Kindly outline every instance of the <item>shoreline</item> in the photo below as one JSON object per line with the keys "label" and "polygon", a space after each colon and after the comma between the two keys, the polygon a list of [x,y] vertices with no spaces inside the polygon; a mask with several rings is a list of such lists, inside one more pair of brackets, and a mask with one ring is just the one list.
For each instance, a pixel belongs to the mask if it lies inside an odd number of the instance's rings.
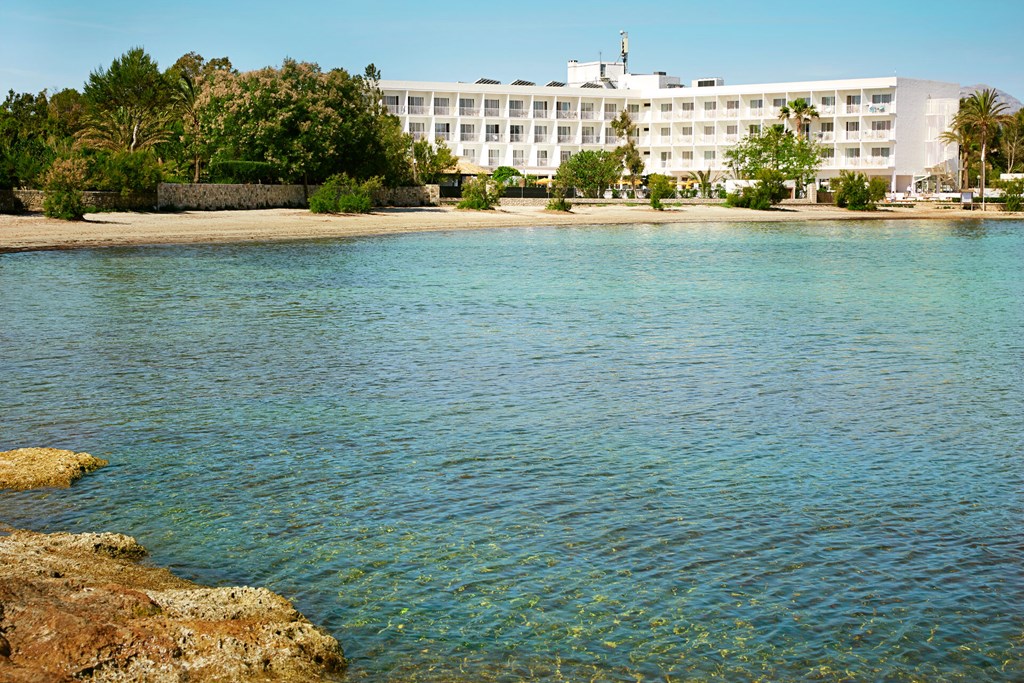
{"label": "shoreline", "polygon": [[151,245],[220,244],[367,237],[426,232],[543,227],[717,222],[742,223],[843,221],[848,220],[944,220],[1021,219],[1024,215],[926,207],[894,207],[865,212],[850,211],[829,205],[785,205],[773,211],[758,211],[713,205],[684,205],[657,211],[645,206],[600,205],[576,205],[570,214],[549,212],[538,206],[510,206],[487,212],[464,211],[449,207],[389,208],[362,215],[336,215],[314,214],[305,209],[274,209],[148,213],[117,212],[88,214],[84,221],[68,222],[37,215],[0,215],[0,253]]}

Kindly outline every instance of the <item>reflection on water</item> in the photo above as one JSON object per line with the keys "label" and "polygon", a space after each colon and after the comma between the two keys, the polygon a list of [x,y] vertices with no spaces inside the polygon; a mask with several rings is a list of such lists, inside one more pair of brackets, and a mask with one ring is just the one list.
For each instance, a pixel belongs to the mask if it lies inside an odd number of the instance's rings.
{"label": "reflection on water", "polygon": [[0,494],[0,519],[38,529],[115,530],[136,535],[158,562],[203,582],[263,584],[282,592],[341,640],[352,660],[351,680],[1019,680],[1024,677],[1021,521],[1024,437],[1024,224],[900,223],[729,225],[514,230],[295,244],[152,248],[8,255],[0,259],[2,446],[47,445],[87,450],[113,463],[68,490]]}

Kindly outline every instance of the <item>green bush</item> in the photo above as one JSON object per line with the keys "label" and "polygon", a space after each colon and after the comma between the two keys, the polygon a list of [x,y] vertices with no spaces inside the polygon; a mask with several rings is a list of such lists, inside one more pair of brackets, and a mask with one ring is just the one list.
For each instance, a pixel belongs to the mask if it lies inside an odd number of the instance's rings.
{"label": "green bush", "polygon": [[651,174],[648,179],[649,198],[651,207],[657,210],[664,210],[661,200],[675,196],[675,189],[674,184],[671,179],[664,175],[660,174]]}
{"label": "green bush", "polygon": [[162,173],[160,161],[150,149],[145,151],[129,152],[98,153],[93,159],[91,178],[91,185],[100,191],[118,192],[124,195],[146,192],[155,192],[158,184],[162,181]]}
{"label": "green bush", "polygon": [[1003,181],[998,185],[1003,189],[1003,197],[1005,204],[1005,211],[1014,212],[1024,211],[1024,179],[1017,179],[1013,180]]}
{"label": "green bush", "polygon": [[312,213],[369,213],[373,208],[376,196],[382,191],[382,179],[378,177],[360,183],[351,178],[346,174],[342,173],[330,177],[309,199],[309,207]]}
{"label": "green bush", "polygon": [[789,193],[784,184],[784,177],[780,172],[769,169],[763,169],[756,174],[756,184],[742,188],[739,192],[729,193],[726,197],[726,206],[762,210],[770,210],[772,206],[781,202]]}
{"label": "green bush", "polygon": [[841,208],[847,208],[851,210],[870,210],[875,207],[871,199],[871,193],[867,176],[863,173],[843,170],[837,179],[832,180],[830,184],[835,196],[836,205]]}
{"label": "green bush", "polygon": [[499,183],[483,174],[476,178],[466,181],[462,188],[462,199],[458,204],[456,208],[478,210],[490,210],[499,204],[503,188]]}
{"label": "green bush", "polygon": [[87,174],[87,164],[83,158],[66,158],[55,161],[46,174],[44,182],[45,195],[43,204],[44,216],[66,220],[80,220],[84,216],[85,208],[82,189],[85,185]]}
{"label": "green bush", "polygon": [[215,161],[210,163],[208,169],[211,182],[225,184],[276,184],[280,182],[281,176],[280,169],[274,164],[267,162],[231,160],[227,161]]}
{"label": "green bush", "polygon": [[571,209],[571,205],[564,196],[552,196],[546,206],[546,210],[553,211],[569,212]]}

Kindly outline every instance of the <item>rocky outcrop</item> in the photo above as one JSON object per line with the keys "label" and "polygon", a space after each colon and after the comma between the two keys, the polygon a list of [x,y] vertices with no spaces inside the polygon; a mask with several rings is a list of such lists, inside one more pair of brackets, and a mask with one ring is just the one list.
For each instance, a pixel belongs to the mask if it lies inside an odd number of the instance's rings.
{"label": "rocky outcrop", "polygon": [[346,665],[338,642],[309,623],[282,597],[262,588],[202,588],[174,576],[166,570],[137,564],[146,551],[133,538],[117,534],[44,534],[7,528],[0,531],[0,680],[21,683],[64,681],[154,682],[213,681],[304,681],[337,679]]}
{"label": "rocky outcrop", "polygon": [[68,487],[85,473],[93,471],[109,463],[105,460],[97,458],[87,453],[77,453],[72,451],[48,448],[23,448],[9,451],[0,452],[0,489],[28,489],[46,487]]}

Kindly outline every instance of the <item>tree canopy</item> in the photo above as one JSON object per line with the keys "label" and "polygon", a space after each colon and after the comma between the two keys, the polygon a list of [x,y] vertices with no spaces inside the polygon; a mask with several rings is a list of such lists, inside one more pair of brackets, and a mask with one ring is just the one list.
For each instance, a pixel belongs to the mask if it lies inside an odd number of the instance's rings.
{"label": "tree canopy", "polygon": [[608,187],[617,181],[621,174],[622,167],[618,156],[612,152],[601,150],[583,150],[569,157],[559,168],[558,172],[568,186],[576,187],[584,196],[594,198],[600,197]]}
{"label": "tree canopy", "polygon": [[764,169],[780,172],[785,179],[794,180],[801,187],[812,178],[821,164],[822,157],[819,146],[802,136],[798,136],[786,130],[780,124],[765,128],[761,132],[751,134],[725,152],[726,162],[738,178],[754,178]]}

